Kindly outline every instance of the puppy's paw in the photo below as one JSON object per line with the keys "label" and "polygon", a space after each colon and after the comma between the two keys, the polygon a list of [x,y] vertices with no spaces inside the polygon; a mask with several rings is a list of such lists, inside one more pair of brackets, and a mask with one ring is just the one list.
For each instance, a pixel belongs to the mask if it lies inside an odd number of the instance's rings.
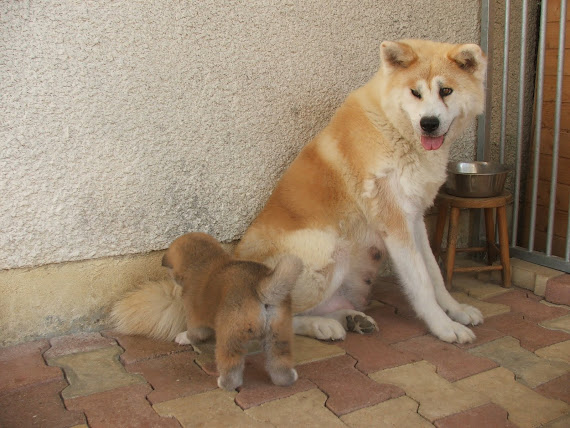
{"label": "puppy's paw", "polygon": [[218,377],[217,382],[218,386],[223,389],[230,391],[234,390],[238,387],[242,385],[243,381],[243,373],[237,370],[233,370],[226,373],[222,374]]}
{"label": "puppy's paw", "polygon": [[466,343],[473,342],[477,336],[473,333],[470,329],[459,323],[451,320],[443,325],[431,326],[430,329],[434,335],[443,341],[451,343]]}
{"label": "puppy's paw", "polygon": [[449,316],[454,320],[464,325],[478,325],[483,323],[484,318],[480,310],[470,305],[464,304],[459,304],[459,308],[457,310],[448,312]]}
{"label": "puppy's paw", "polygon": [[190,345],[191,343],[188,337],[187,330],[176,335],[175,339],[174,340],[177,344],[182,345]]}
{"label": "puppy's paw", "polygon": [[370,334],[374,332],[379,330],[378,326],[373,318],[364,314],[351,314],[346,316],[347,331],[355,332],[361,334]]}
{"label": "puppy's paw", "polygon": [[297,371],[293,368],[285,368],[275,369],[270,372],[270,376],[272,381],[275,385],[282,386],[288,386],[294,383],[298,378]]}

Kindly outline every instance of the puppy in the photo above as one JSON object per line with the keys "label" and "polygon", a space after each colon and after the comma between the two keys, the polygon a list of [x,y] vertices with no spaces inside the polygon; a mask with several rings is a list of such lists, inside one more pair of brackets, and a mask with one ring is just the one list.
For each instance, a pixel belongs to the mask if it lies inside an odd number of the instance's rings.
{"label": "puppy", "polygon": [[294,256],[284,256],[272,270],[261,263],[237,260],[228,255],[213,237],[202,233],[188,233],[178,238],[172,243],[163,257],[162,265],[170,269],[175,282],[182,287],[182,299],[186,310],[187,330],[177,335],[175,341],[180,344],[196,344],[215,334],[216,338],[215,358],[219,374],[218,386],[227,390],[233,390],[242,384],[246,343],[252,340],[260,340],[266,353],[266,368],[274,385],[289,385],[296,381],[298,372],[293,368],[292,347],[293,334],[291,302],[291,290],[302,270],[301,260]]}

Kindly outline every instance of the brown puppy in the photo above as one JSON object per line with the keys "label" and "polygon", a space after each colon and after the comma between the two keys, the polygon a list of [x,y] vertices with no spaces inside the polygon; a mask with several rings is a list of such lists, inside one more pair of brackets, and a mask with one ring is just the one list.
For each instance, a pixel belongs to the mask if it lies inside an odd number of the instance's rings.
{"label": "brown puppy", "polygon": [[293,367],[291,347],[293,336],[291,302],[291,290],[302,270],[300,258],[292,256],[284,256],[273,270],[260,263],[236,260],[226,253],[215,239],[204,233],[190,233],[177,238],[170,246],[163,258],[162,265],[170,268],[174,279],[183,288],[182,297],[187,317],[187,331],[177,335],[175,341],[181,344],[195,344],[208,338],[216,332],[216,362],[219,375],[218,386],[231,391],[242,384],[246,344],[251,340],[261,340],[266,354],[266,368],[275,385],[289,385],[296,381],[298,375]]}

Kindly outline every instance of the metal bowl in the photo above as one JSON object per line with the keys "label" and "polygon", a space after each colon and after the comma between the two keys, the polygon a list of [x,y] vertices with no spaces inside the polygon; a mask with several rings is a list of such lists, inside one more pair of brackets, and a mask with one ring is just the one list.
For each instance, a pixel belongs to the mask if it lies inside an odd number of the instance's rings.
{"label": "metal bowl", "polygon": [[452,195],[463,197],[492,197],[502,194],[507,174],[511,170],[505,166],[496,162],[448,162],[448,175],[446,183],[446,192]]}

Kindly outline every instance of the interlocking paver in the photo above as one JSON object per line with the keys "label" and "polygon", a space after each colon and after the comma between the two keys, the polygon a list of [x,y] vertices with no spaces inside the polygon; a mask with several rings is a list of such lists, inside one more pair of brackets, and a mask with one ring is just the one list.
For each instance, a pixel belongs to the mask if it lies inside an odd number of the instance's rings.
{"label": "interlocking paver", "polygon": [[230,392],[218,389],[207,392],[160,403],[153,405],[154,410],[160,415],[164,417],[175,417],[183,427],[217,427],[248,428],[267,427],[267,424],[261,423],[247,414],[234,402],[235,392]]}
{"label": "interlocking paver", "polygon": [[416,318],[415,313],[408,299],[405,295],[401,287],[395,278],[388,277],[377,280],[374,284],[371,294],[371,298],[396,308],[396,313],[399,315],[410,318]]}
{"label": "interlocking paver", "polygon": [[403,389],[407,395],[419,403],[419,414],[432,422],[438,419],[487,403],[489,399],[480,393],[471,391],[463,391],[437,374],[435,366],[425,361],[414,363],[381,371],[368,375],[377,382],[396,385]]}
{"label": "interlocking paver", "polygon": [[368,428],[372,426],[380,428],[407,427],[424,428],[435,426],[429,422],[417,413],[418,403],[406,396],[398,397],[348,414],[341,417],[342,421],[351,428]]}
{"label": "interlocking paver", "polygon": [[10,390],[38,383],[59,379],[63,379],[63,374],[60,368],[47,366],[41,355],[49,348],[49,344],[47,340],[40,340],[6,348],[0,349],[0,394]]}
{"label": "interlocking paver", "polygon": [[550,330],[525,319],[521,313],[510,313],[489,318],[486,322],[487,327],[491,327],[503,332],[518,339],[523,347],[531,351],[556,343],[570,339],[570,335],[559,331]]}
{"label": "interlocking paver", "polygon": [[562,361],[570,365],[570,340],[568,341],[562,342],[543,348],[535,350],[535,354],[541,357],[552,360]]}
{"label": "interlocking paver", "polygon": [[432,336],[425,336],[414,338],[393,345],[396,349],[417,355],[419,359],[425,360],[436,366],[436,373],[451,382],[497,367],[496,363],[488,359],[475,356],[451,344],[443,342]]}
{"label": "interlocking paver", "polygon": [[453,286],[454,290],[459,290],[473,298],[483,300],[508,292],[509,289],[484,281],[478,279],[468,275],[453,275]]}
{"label": "interlocking paver", "polygon": [[521,347],[519,341],[513,337],[507,336],[494,341],[469,350],[471,354],[488,358],[513,372],[516,376],[518,381],[532,388],[565,374],[570,369],[570,365],[564,362],[542,358],[531,352]]}
{"label": "interlocking paver", "polygon": [[540,297],[535,295],[529,291],[517,289],[513,289],[508,292],[498,296],[488,299],[487,302],[507,305],[511,308],[511,312],[519,312],[523,314],[525,318],[530,321],[539,322],[567,315],[569,310],[557,307],[550,307],[539,303]]}
{"label": "interlocking paver", "polygon": [[542,426],[541,428],[568,428],[570,425],[570,413],[565,415]]}
{"label": "interlocking paver", "polygon": [[58,337],[50,339],[51,348],[44,353],[44,358],[47,360],[70,354],[91,351],[102,348],[117,345],[116,341],[112,339],[104,337],[99,333],[76,333],[76,334]]}
{"label": "interlocking paver", "polygon": [[238,393],[234,401],[243,409],[247,409],[274,400],[288,397],[295,394],[309,389],[316,388],[316,385],[307,379],[300,378],[292,385],[288,387],[277,386],[273,384],[264,366],[265,357],[261,354],[246,357],[244,372],[244,382],[242,386],[238,388]]}
{"label": "interlocking paver", "polygon": [[59,394],[68,384],[64,379],[57,379],[0,394],[0,427],[69,427],[87,422],[82,412],[66,410]]}
{"label": "interlocking paver", "polygon": [[457,347],[463,349],[468,349],[479,346],[484,344],[505,336],[505,333],[497,330],[484,323],[476,326],[469,326],[476,336],[476,338],[473,342],[461,344],[453,344]]}
{"label": "interlocking paver", "polygon": [[396,309],[391,306],[384,305],[374,307],[366,311],[367,315],[375,319],[379,327],[379,332],[374,332],[373,335],[378,335],[382,341],[388,344],[394,343],[414,337],[423,335],[427,333],[427,329],[424,323],[415,317],[411,318],[406,317],[396,314]]}
{"label": "interlocking paver", "polygon": [[338,416],[400,396],[404,393],[401,389],[392,385],[381,385],[354,368],[356,361],[351,357],[346,355],[296,367],[299,375],[307,378],[319,387],[328,397],[325,405]]}
{"label": "interlocking paver", "polygon": [[264,424],[264,426],[287,427],[293,426],[323,428],[346,427],[334,414],[325,407],[326,395],[317,389],[311,389],[280,400],[272,401],[249,409],[245,411],[246,414]]}
{"label": "interlocking paver", "polygon": [[510,312],[511,308],[507,305],[499,303],[490,303],[486,301],[480,300],[473,297],[469,296],[463,292],[452,292],[451,295],[460,303],[467,304],[475,307],[479,309],[485,318]]}
{"label": "interlocking paver", "polygon": [[160,417],[153,409],[145,398],[152,390],[148,384],[139,384],[119,388],[86,396],[64,400],[68,409],[85,411],[90,428],[125,427],[143,427],[172,428],[181,426],[175,419],[167,417]]}
{"label": "interlocking paver", "polygon": [[540,325],[545,328],[553,330],[558,330],[570,334],[570,315],[566,315],[559,318],[554,319],[542,322]]}
{"label": "interlocking paver", "polygon": [[535,388],[535,392],[536,391],[545,396],[551,398],[558,399],[570,404],[570,373],[566,373],[558,378],[552,380]]}
{"label": "interlocking paver", "polygon": [[477,393],[485,395],[493,402],[507,410],[509,416],[509,420],[522,428],[527,427],[534,427],[546,423],[563,415],[570,410],[569,406],[561,401],[547,398],[516,381],[513,373],[502,367],[500,367],[456,382],[456,387],[467,393]]}
{"label": "interlocking paver", "polygon": [[345,351],[336,342],[332,343],[322,342],[308,337],[295,335],[293,344],[294,360],[295,365],[298,365],[321,360],[345,354]]}
{"label": "interlocking paver", "polygon": [[549,279],[546,285],[545,298],[547,300],[550,302],[559,304],[570,305],[570,275],[566,274]]}
{"label": "interlocking paver", "polygon": [[149,401],[153,404],[174,399],[179,397],[203,392],[217,388],[216,378],[207,374],[194,363],[195,352],[183,352],[141,361],[137,363],[129,364],[126,368],[129,373],[140,373],[151,384],[154,390],[147,397]]}
{"label": "interlocking paver", "polygon": [[471,428],[492,427],[497,428],[501,427],[508,428],[518,428],[515,424],[508,420],[508,414],[506,410],[493,403],[491,403],[471,409],[470,409],[460,413],[443,418],[435,422],[435,426],[438,428]]}
{"label": "interlocking paver", "polygon": [[120,347],[114,346],[97,349],[93,351],[66,355],[51,359],[47,359],[49,364],[63,368],[70,385],[62,393],[63,398],[73,398],[97,393],[129,385],[140,383],[146,383],[145,379],[138,375],[127,373],[117,358],[123,351]]}
{"label": "interlocking paver", "polygon": [[120,360],[125,364],[130,364],[175,353],[182,352],[192,351],[192,347],[179,345],[173,341],[162,341],[148,338],[141,336],[133,336],[123,335],[113,331],[104,331],[101,335],[116,340],[125,351],[124,353],[120,355]]}

